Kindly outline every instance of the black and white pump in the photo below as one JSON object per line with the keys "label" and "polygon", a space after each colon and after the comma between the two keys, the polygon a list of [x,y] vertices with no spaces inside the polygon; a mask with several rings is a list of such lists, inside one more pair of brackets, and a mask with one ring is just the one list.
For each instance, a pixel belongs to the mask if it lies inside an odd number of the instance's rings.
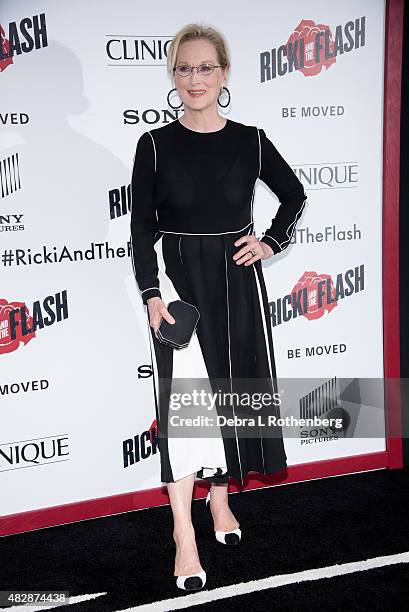
{"label": "black and white pump", "polygon": [[[216,540],[223,544],[230,545],[238,545],[241,540],[241,530],[242,529],[238,528],[227,532],[221,531],[214,531]],[[210,502],[210,490],[206,498],[206,507],[211,515]]]}
{"label": "black and white pump", "polygon": [[204,587],[206,583],[206,573],[204,570],[196,574],[184,576],[177,576],[176,583],[177,587],[184,590],[191,591],[195,591],[200,589]]}

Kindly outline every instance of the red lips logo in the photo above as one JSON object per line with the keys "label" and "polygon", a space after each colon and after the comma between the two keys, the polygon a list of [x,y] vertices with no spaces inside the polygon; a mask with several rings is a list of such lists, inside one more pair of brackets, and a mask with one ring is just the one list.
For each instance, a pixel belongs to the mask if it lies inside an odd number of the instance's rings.
{"label": "red lips logo", "polygon": [[0,298],[0,354],[13,352],[19,348],[20,342],[25,345],[36,336],[35,331],[22,335],[22,326],[17,324],[16,331],[16,338],[11,340],[10,333],[10,321],[9,316],[10,312],[16,310],[18,314],[16,314],[16,321],[20,321],[20,313],[19,309],[24,308],[26,315],[27,325],[32,329],[33,320],[29,313],[27,306],[22,302],[6,302],[8,301]]}
{"label": "red lips logo", "polygon": [[[304,67],[298,69],[306,76],[314,76],[320,73],[323,67],[327,69],[336,61],[336,57],[325,58],[325,50],[323,45],[320,50],[319,59],[316,63],[316,51],[315,47],[316,41],[316,35],[322,31],[329,32],[329,50],[332,55],[334,51],[334,44],[329,26],[321,24],[316,24],[311,20],[302,20],[288,39],[287,44],[287,55],[289,42],[293,44],[298,40],[303,39],[304,45]],[[294,53],[300,66],[300,47],[299,44]]]}
{"label": "red lips logo", "polygon": [[150,438],[150,442],[153,447],[154,441],[154,437],[158,436],[157,435],[157,423],[156,418],[152,423],[149,429]]}
{"label": "red lips logo", "polygon": [[9,42],[5,36],[5,31],[0,24],[0,37],[2,52],[3,59],[0,59],[0,72],[4,71],[10,64],[13,64],[13,57],[4,57],[9,55],[9,47],[10,49]]}
{"label": "red lips logo", "polygon": [[[303,275],[295,285],[291,293],[296,293],[306,287],[308,296],[308,310],[302,315],[310,320],[314,320],[323,316],[325,311],[330,312],[339,304],[335,301],[336,289],[329,274],[323,274],[319,275],[315,272],[305,272]],[[318,285],[320,282],[324,282],[321,289],[323,296],[321,305],[319,305],[318,292]],[[328,284],[328,280],[329,280],[331,296],[326,295]]]}

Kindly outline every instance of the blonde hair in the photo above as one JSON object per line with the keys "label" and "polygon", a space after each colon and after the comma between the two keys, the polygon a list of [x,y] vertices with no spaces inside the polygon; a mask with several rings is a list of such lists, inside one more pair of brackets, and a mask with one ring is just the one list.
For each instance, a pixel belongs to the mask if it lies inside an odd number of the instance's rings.
{"label": "blonde hair", "polygon": [[198,23],[192,23],[185,26],[177,32],[169,45],[167,59],[167,69],[170,76],[173,77],[173,70],[176,64],[177,56],[179,48],[182,43],[187,41],[203,39],[208,41],[215,48],[217,55],[219,64],[224,68],[229,68],[230,64],[229,53],[226,42],[222,34],[214,27]]}

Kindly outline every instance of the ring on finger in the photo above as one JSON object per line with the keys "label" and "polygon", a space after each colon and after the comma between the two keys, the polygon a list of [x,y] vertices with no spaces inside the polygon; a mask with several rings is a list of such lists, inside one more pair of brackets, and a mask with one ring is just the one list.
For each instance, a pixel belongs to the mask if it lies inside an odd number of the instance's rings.
{"label": "ring on finger", "polygon": [[249,252],[253,255],[251,256],[256,256],[257,254],[257,253],[254,249],[250,249],[250,250]]}

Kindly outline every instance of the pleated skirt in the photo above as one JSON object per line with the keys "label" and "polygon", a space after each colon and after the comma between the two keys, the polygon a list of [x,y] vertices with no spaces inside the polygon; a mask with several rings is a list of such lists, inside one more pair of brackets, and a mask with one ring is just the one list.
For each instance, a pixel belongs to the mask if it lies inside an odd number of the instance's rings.
{"label": "pleated skirt", "polygon": [[[186,436],[170,424],[175,413],[174,406],[170,402],[171,395],[183,388],[190,381],[199,381],[202,389],[209,393],[228,392],[238,393],[257,392],[273,394],[278,393],[271,324],[267,294],[260,260],[249,266],[237,265],[232,256],[242,247],[233,245],[241,236],[253,233],[253,223],[238,232],[206,235],[157,232],[154,247],[157,255],[158,275],[162,297],[166,305],[171,301],[181,299],[196,306],[201,316],[188,347],[178,350],[160,343],[149,323],[149,315],[147,311],[153,374],[153,380],[162,483],[174,482],[193,473],[196,479],[229,475],[243,486],[249,473],[269,474],[285,469],[287,462],[281,427],[266,423],[270,415],[281,416],[277,405],[254,409],[233,401],[230,405],[217,403],[212,413],[226,418],[210,428],[202,427],[184,429]],[[209,416],[209,406],[195,408],[194,415]],[[241,425],[243,416],[256,419],[256,426]],[[223,425],[229,419],[229,426]]]}

